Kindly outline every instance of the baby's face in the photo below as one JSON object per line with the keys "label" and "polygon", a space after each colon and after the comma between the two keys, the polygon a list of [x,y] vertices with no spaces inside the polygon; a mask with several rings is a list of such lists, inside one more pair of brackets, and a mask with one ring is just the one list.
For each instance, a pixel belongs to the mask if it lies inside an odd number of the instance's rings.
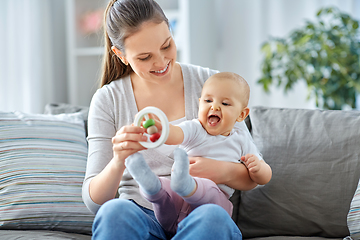
{"label": "baby's face", "polygon": [[241,115],[245,107],[242,100],[242,90],[239,84],[232,80],[225,80],[227,79],[217,80],[215,79],[206,83],[204,86],[200,100],[198,118],[205,130],[211,135],[221,135],[228,136],[230,133],[236,121],[242,121]]}

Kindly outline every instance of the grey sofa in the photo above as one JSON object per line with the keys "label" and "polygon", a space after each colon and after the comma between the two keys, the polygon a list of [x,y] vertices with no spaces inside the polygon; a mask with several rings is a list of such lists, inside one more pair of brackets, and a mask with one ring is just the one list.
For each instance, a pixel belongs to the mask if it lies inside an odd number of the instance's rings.
{"label": "grey sofa", "polygon": [[[233,219],[242,231],[244,239],[272,240],[293,239],[291,240],[343,239],[352,235],[353,239],[358,239],[359,220],[360,200],[353,198],[357,190],[360,173],[360,111],[331,111],[253,107],[246,121],[255,142],[262,153],[264,158],[273,169],[273,178],[268,184],[245,192],[236,191],[231,199],[234,205]],[[81,201],[81,181],[72,177],[72,167],[62,170],[61,174],[67,174],[61,186],[74,185],[73,191],[78,191],[70,200],[61,202],[63,197],[71,193],[65,191],[53,197],[52,202],[58,199],[61,203],[55,202],[53,206],[48,207],[49,201],[37,202],[42,208],[41,212],[36,211],[25,217],[24,209],[33,207],[34,200],[38,195],[33,195],[32,191],[27,192],[26,196],[30,195],[31,199],[19,200],[22,195],[11,187],[19,183],[4,175],[11,170],[12,166],[8,161],[17,161],[18,156],[11,156],[12,151],[3,151],[10,137],[1,139],[2,133],[9,129],[15,120],[6,122],[8,115],[0,115],[0,239],[91,239],[91,224],[93,217]],[[44,132],[51,132],[51,128],[56,128],[52,114],[61,114],[56,116],[70,115],[71,119],[64,119],[71,124],[64,127],[74,128],[73,124],[80,124],[72,118],[81,118],[83,131],[80,135],[85,139],[87,108],[60,104],[46,106],[46,115],[42,116],[40,126],[29,122],[32,116],[17,114],[20,122],[25,124],[19,134],[28,132],[30,128],[35,128],[36,133],[48,121],[52,122]],[[82,162],[77,165],[81,170],[76,171],[78,177],[84,176],[86,161],[85,153],[75,153],[73,162]],[[2,200],[2,194],[6,195],[10,190],[15,195],[11,200]],[[56,210],[68,203],[72,204],[60,212]],[[74,141],[83,145],[81,138]],[[63,132],[57,129],[51,135]],[[45,149],[43,155],[52,154]],[[50,179],[45,177],[43,185]],[[61,167],[61,161],[56,161],[57,164]],[[20,169],[15,166],[12,172]],[[57,178],[58,172],[52,170]],[[73,132],[80,132],[78,127]],[[75,144],[71,139],[68,144]],[[348,215],[351,208],[353,215]],[[74,115],[68,112],[79,112]],[[2,212],[8,213],[5,218]],[[60,135],[56,142],[64,136]]]}

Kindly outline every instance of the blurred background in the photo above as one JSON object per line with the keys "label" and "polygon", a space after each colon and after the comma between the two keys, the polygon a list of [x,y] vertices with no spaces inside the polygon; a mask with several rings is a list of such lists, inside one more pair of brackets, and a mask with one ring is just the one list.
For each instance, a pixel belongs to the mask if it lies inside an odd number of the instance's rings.
{"label": "blurred background", "polygon": [[[360,0],[157,0],[170,20],[174,37],[178,48],[178,61],[208,67],[222,71],[230,71],[238,73],[249,82],[251,90],[250,106],[286,107],[293,108],[325,108],[332,108],[339,97],[340,109],[359,108],[360,99],[354,102],[353,96],[357,96],[360,89],[359,52],[358,44],[359,38],[357,21],[360,17]],[[12,111],[16,110],[32,113],[43,113],[46,103],[67,103],[83,106],[89,106],[93,94],[98,87],[101,68],[102,46],[102,15],[108,0],[0,0],[0,111]],[[291,85],[277,87],[275,70],[283,73],[279,79],[286,83],[286,74],[290,73]],[[319,10],[333,7],[336,11],[328,11],[323,23],[317,24]],[[320,102],[313,93],[309,95],[309,90],[320,94]],[[335,32],[332,36],[326,26],[332,27]],[[342,31],[342,24],[347,26],[347,34]],[[289,70],[289,66],[295,63],[297,68]],[[330,91],[328,100],[321,100]],[[282,69],[274,69],[282,62]],[[280,46],[274,39],[286,44]],[[330,24],[332,17],[336,26]],[[298,55],[301,53],[309,53],[309,55]],[[339,83],[346,79],[344,85]],[[264,85],[269,91],[265,92]],[[325,43],[318,43],[319,39]],[[351,93],[349,97],[342,97]]]}

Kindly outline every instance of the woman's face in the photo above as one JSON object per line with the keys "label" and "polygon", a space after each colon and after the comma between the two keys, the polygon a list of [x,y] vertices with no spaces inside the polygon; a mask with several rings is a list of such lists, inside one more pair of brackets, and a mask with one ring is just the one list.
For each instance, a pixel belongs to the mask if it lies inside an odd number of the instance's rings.
{"label": "woman's face", "polygon": [[143,79],[157,83],[168,82],[171,78],[171,74],[173,70],[177,55],[175,43],[167,25],[165,22],[159,24],[151,22],[146,22],[141,26],[140,30],[125,39],[125,59],[130,65],[137,76]]}

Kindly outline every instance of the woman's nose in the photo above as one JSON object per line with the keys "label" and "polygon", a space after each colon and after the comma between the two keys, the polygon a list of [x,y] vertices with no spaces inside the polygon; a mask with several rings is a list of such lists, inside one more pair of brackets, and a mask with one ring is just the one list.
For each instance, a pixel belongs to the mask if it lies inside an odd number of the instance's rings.
{"label": "woman's nose", "polygon": [[154,65],[161,67],[164,67],[165,63],[166,65],[165,56],[161,54],[160,54],[156,56],[155,60]]}

